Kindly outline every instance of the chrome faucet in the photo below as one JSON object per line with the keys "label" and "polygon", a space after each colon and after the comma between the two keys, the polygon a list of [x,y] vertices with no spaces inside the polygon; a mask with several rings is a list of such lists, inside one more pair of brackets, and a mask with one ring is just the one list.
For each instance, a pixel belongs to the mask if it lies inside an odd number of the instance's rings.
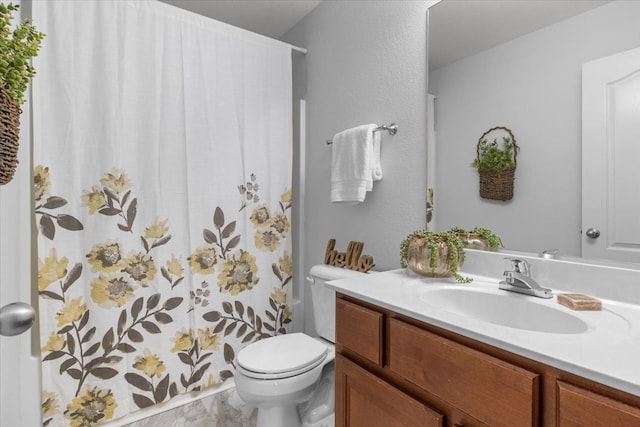
{"label": "chrome faucet", "polygon": [[541,287],[530,275],[529,265],[526,260],[510,257],[506,258],[512,262],[513,270],[504,271],[505,280],[499,282],[499,289],[515,292],[542,298],[552,298],[553,296],[551,289]]}

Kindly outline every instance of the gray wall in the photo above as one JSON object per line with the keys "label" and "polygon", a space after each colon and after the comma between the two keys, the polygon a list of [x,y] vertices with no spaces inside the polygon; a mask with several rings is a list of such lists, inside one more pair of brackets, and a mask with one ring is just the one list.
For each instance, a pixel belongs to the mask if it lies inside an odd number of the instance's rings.
{"label": "gray wall", "polygon": [[[399,245],[404,236],[416,229],[426,227],[426,158],[427,28],[427,10],[432,1],[324,1],[283,37],[284,41],[307,48],[309,53],[303,58],[296,57],[294,64],[294,96],[307,99],[306,182],[304,216],[296,218],[302,226],[304,263],[303,272],[297,271],[298,286],[312,265],[322,263],[328,238],[337,238],[337,249],[344,250],[350,240],[364,241],[364,253],[374,256],[377,270],[399,268]],[[357,125],[371,123],[386,124],[397,122],[400,130],[393,136],[383,133],[381,159],[384,176],[367,195],[364,203],[357,205],[336,205],[329,201],[331,148],[324,143],[337,132]],[[305,330],[312,331],[311,310],[306,309]],[[304,308],[310,307],[307,295]]]}
{"label": "gray wall", "polygon": [[[492,229],[502,237],[505,247],[536,252],[546,248],[559,248],[564,255],[581,255],[581,65],[586,62],[640,46],[640,1],[616,1],[430,72],[430,92],[436,95],[436,213],[438,228],[444,230],[456,226],[467,228],[482,226]],[[513,198],[509,203],[486,201],[478,196],[478,172],[469,166],[476,154],[476,143],[484,131],[496,125],[508,126],[513,132],[520,147]]]}

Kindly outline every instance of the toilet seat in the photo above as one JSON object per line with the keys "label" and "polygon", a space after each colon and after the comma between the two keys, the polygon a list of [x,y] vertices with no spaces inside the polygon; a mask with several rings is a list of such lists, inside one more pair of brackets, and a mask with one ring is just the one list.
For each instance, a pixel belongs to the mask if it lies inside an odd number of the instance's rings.
{"label": "toilet seat", "polygon": [[239,352],[237,358],[237,370],[248,377],[259,379],[281,379],[299,375],[316,367],[324,361],[329,351],[327,346],[303,333],[293,333],[261,340],[246,347]]}

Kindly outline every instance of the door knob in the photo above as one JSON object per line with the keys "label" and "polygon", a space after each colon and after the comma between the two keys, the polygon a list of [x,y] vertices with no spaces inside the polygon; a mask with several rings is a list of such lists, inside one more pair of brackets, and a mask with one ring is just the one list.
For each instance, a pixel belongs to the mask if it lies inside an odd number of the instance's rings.
{"label": "door knob", "polygon": [[600,230],[596,228],[589,228],[586,232],[586,236],[589,238],[594,239],[598,238],[600,235]]}
{"label": "door knob", "polygon": [[21,302],[7,304],[0,309],[0,335],[5,336],[13,336],[18,335],[28,330],[32,326],[35,316],[35,310],[28,304]]}

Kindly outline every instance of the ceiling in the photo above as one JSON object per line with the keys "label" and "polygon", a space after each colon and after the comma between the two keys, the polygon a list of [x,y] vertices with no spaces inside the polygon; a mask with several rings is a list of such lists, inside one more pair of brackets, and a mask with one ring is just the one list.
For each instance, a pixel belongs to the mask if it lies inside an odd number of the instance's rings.
{"label": "ceiling", "polygon": [[429,69],[433,70],[473,54],[497,45],[610,2],[599,0],[443,0],[430,8],[429,27]]}
{"label": "ceiling", "polygon": [[166,3],[239,27],[273,38],[279,39],[314,8],[319,4],[321,0],[160,0]]}
{"label": "ceiling", "polygon": [[[433,70],[470,55],[495,46],[515,38],[610,2],[612,0],[443,0],[430,8],[429,41],[429,69]],[[322,0],[160,0],[166,3],[242,28],[273,38],[279,39],[317,6]],[[361,1],[362,7],[366,9],[368,1]]]}

